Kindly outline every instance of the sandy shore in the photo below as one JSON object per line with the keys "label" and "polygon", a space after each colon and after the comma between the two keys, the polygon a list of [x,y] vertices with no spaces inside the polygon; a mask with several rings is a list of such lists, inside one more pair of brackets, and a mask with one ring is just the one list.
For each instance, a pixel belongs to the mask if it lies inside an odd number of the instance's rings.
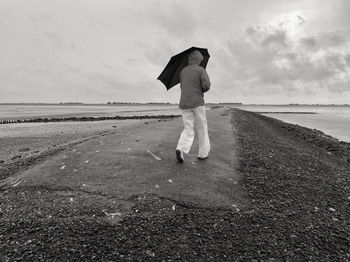
{"label": "sandy shore", "polygon": [[101,132],[106,132],[114,130],[112,129],[135,125],[141,121],[139,120],[126,120],[124,121],[110,121],[88,122],[73,122],[51,123],[21,123],[2,125],[0,132],[0,142],[1,146],[0,151],[0,162],[4,162],[8,163],[19,158],[25,158],[32,154],[38,153],[49,148],[92,136]]}
{"label": "sandy shore", "polygon": [[[327,136],[320,132],[289,124],[254,113],[239,110],[227,111],[217,109],[207,115],[213,148],[211,157],[205,162],[198,161],[194,152],[187,157],[184,165],[177,165],[169,148],[173,148],[181,128],[181,119],[125,127],[127,137],[113,127],[101,130],[76,144],[64,145],[58,151],[50,153],[37,162],[34,157],[27,165],[26,170],[13,170],[7,177],[0,190],[0,257],[5,261],[24,260],[47,261],[209,261],[350,261],[350,145]],[[95,152],[103,150],[107,151],[101,157]],[[115,150],[116,157],[110,158],[111,150]],[[120,148],[115,149],[112,143],[120,143]],[[73,167],[78,169],[77,175],[73,175]]]}
{"label": "sandy shore", "polygon": [[169,115],[157,115],[157,110],[148,115],[127,115],[119,116],[79,117],[75,116],[71,117],[47,118],[15,119],[10,121],[15,123],[0,122],[1,126],[0,133],[0,164],[7,164],[14,161],[31,156],[32,154],[36,154],[53,147],[71,142],[76,142],[81,139],[85,139],[100,133],[109,132],[116,128],[131,127],[141,122],[146,123],[157,121],[164,119],[176,118],[180,115],[167,114]]}

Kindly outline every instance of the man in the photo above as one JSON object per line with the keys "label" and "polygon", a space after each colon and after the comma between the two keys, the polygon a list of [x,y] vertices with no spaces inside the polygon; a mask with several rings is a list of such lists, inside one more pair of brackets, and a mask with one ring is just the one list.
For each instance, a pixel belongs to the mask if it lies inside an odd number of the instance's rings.
{"label": "man", "polygon": [[180,162],[184,161],[184,153],[188,154],[193,142],[195,133],[194,128],[195,126],[198,136],[199,150],[198,155],[198,159],[202,160],[208,157],[210,149],[210,145],[204,101],[204,93],[210,89],[210,82],[209,77],[205,69],[199,66],[204,57],[202,55],[197,49],[189,54],[188,61],[188,65],[184,68],[182,70],[180,74],[181,96],[179,106],[181,110],[184,127],[178,142],[176,153],[177,160]]}

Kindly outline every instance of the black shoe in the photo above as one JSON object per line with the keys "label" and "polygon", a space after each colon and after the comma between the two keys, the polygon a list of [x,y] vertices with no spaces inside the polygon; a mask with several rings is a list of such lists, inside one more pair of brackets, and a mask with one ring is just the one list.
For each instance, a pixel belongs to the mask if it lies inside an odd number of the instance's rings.
{"label": "black shoe", "polygon": [[177,149],[176,152],[176,157],[178,161],[178,162],[182,163],[184,160],[182,151],[181,151]]}
{"label": "black shoe", "polygon": [[208,158],[208,156],[206,157],[198,157],[199,160],[204,160]]}

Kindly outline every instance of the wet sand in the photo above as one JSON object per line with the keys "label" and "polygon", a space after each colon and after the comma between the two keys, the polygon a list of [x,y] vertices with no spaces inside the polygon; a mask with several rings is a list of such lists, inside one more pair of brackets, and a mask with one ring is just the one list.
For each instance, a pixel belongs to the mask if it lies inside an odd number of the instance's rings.
{"label": "wet sand", "polygon": [[90,122],[68,122],[70,121],[51,123],[18,123],[1,125],[0,134],[0,163],[6,164],[12,162],[21,158],[25,158],[33,154],[37,154],[48,149],[72,142],[81,140],[95,135],[101,133],[112,131],[117,128],[122,128],[131,127],[142,122],[151,122],[148,120],[136,120],[121,120]]}
{"label": "wet sand", "polygon": [[130,111],[129,115],[115,116],[90,116],[78,117],[80,116],[42,118],[16,119],[0,121],[0,163],[4,163],[24,157],[26,157],[33,153],[37,153],[44,150],[58,145],[67,143],[92,136],[101,132],[109,131],[116,128],[127,127],[131,127],[141,121],[146,123],[163,119],[177,118],[179,115],[168,114],[164,115],[154,114],[158,111],[154,111],[149,115],[137,115],[143,112],[138,112],[132,116]]}

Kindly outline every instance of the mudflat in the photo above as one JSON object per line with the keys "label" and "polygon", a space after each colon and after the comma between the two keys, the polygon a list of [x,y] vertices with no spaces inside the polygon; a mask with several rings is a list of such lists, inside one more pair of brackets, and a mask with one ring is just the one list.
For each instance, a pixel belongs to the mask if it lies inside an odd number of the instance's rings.
{"label": "mudflat", "polygon": [[48,261],[223,261],[346,261],[350,259],[350,145],[327,136],[320,132],[289,124],[254,113],[235,109],[218,108],[207,112],[212,149],[210,157],[203,161],[197,159],[196,143],[183,164],[177,163],[174,150],[182,128],[181,118],[143,121],[133,125],[96,132],[82,139],[70,140],[49,149],[0,164],[1,169],[0,196],[0,256],[3,261],[23,260]]}

